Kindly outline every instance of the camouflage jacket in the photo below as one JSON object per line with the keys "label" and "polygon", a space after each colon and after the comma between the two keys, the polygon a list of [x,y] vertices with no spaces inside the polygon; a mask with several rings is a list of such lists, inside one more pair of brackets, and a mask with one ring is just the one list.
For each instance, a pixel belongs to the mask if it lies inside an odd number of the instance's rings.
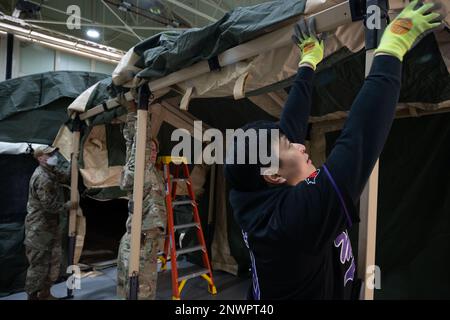
{"label": "camouflage jacket", "polygon": [[[147,140],[145,154],[145,163],[146,163],[144,179],[144,192],[142,222],[142,230],[148,230],[157,227],[165,229],[167,221],[165,202],[165,184],[162,172],[155,167],[149,160],[151,145],[150,141],[151,133],[151,129],[149,125],[147,128]],[[128,195],[132,201],[133,186],[134,182],[135,160],[135,144],[136,122],[136,113],[128,113],[127,118],[123,133],[126,143],[126,163],[123,169],[121,180],[121,189],[128,191]],[[127,220],[127,230],[130,231],[130,219]]]}
{"label": "camouflage jacket", "polygon": [[[143,199],[142,226],[142,230],[148,230],[157,227],[165,230],[167,221],[165,201],[165,183],[161,171],[156,168],[153,164],[148,164],[145,170],[144,182]],[[122,179],[122,188],[126,188],[129,192],[130,201],[133,195],[131,191],[133,190],[134,172],[125,167]],[[130,219],[127,220],[127,230],[130,230]],[[125,186],[123,182],[128,182]]]}
{"label": "camouflage jacket", "polygon": [[29,193],[27,207],[27,215],[25,221],[25,239],[24,244],[42,250],[46,250],[50,249],[53,242],[60,237],[59,224],[59,216],[64,213],[70,208],[65,203],[63,186],[58,181],[57,176],[48,169],[38,165],[31,178],[29,185]]}

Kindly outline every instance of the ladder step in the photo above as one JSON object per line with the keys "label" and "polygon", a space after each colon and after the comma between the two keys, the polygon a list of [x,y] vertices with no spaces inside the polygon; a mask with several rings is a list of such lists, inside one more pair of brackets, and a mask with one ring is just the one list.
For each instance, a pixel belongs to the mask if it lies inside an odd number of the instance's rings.
{"label": "ladder step", "polygon": [[192,200],[184,200],[182,201],[173,201],[172,204],[173,207],[178,205],[182,205],[191,204],[192,206]]}
{"label": "ladder step", "polygon": [[[195,199],[192,182],[185,158],[176,159],[171,157],[159,158],[164,167],[164,179],[166,184],[167,192],[165,199],[167,210],[168,221],[172,221],[166,232],[165,241],[165,250],[169,249],[167,253],[161,253],[165,259],[159,259],[164,262],[164,268],[170,263],[172,269],[172,279],[173,289],[175,293],[173,299],[180,299],[180,295],[186,280],[198,277],[204,277],[208,284],[208,291],[212,294],[216,294],[217,290],[213,282],[213,276],[210,269],[208,269],[209,263],[207,248],[204,242],[202,227],[197,214],[198,204]],[[199,252],[202,256],[203,262],[203,266],[192,266],[185,268],[178,268],[176,261],[190,253]],[[194,219],[187,223],[182,222],[175,226],[173,222],[175,207],[184,205],[190,206],[190,210]],[[180,240],[190,229],[196,228],[197,241],[190,246],[182,247],[182,243],[173,238],[175,231],[180,232]],[[185,185],[180,185],[180,187],[186,186],[188,197],[179,197],[173,192],[178,183],[185,183]],[[181,159],[182,167],[174,161]],[[177,165],[174,169],[169,163]]]}
{"label": "ladder step", "polygon": [[200,276],[204,274],[208,274],[209,272],[209,270],[205,268],[196,267],[194,270],[190,270],[185,274],[180,275],[177,279],[178,281],[187,280]]}
{"label": "ladder step", "polygon": [[196,245],[198,246],[189,247],[182,249],[176,251],[177,255],[177,256],[182,255],[188,253],[199,251],[203,251],[203,247],[200,245]]}
{"label": "ladder step", "polygon": [[175,225],[174,228],[175,231],[179,229],[184,229],[194,227],[198,227],[199,225],[200,224],[196,222],[192,222],[192,223],[183,224],[179,225]]}

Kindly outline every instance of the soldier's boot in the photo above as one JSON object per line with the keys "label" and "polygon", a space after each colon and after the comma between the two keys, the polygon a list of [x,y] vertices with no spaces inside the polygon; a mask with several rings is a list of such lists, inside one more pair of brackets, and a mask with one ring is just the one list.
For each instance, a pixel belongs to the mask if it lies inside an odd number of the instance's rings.
{"label": "soldier's boot", "polygon": [[57,300],[59,299],[55,297],[51,294],[50,287],[45,287],[43,290],[39,291],[38,295],[38,299],[41,300]]}

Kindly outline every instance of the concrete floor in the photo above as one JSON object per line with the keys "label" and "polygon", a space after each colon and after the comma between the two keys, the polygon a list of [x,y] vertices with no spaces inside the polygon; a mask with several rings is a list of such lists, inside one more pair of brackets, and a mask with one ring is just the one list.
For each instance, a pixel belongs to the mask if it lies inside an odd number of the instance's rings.
{"label": "concrete floor", "polygon": [[[246,278],[240,278],[224,272],[218,271],[213,273],[214,280],[217,290],[217,295],[213,296],[208,293],[206,280],[198,277],[187,281],[181,296],[183,300],[244,300],[251,280]],[[116,267],[109,267],[111,268],[101,270],[99,274],[93,277],[85,277],[81,279],[81,289],[74,291],[74,300],[117,300],[116,293]],[[168,271],[160,272],[158,277],[157,300],[170,300],[172,296],[171,287],[171,274],[169,269]],[[66,295],[66,284],[64,282],[52,286],[52,294],[57,297],[62,297]],[[1,300],[26,300],[26,295],[23,291],[0,299]],[[180,269],[191,267],[189,263],[184,262],[180,264]]]}

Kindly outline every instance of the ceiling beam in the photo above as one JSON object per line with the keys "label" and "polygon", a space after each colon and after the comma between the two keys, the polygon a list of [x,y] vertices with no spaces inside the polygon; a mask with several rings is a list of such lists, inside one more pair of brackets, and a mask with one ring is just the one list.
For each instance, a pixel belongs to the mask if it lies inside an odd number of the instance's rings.
{"label": "ceiling beam", "polygon": [[225,6],[224,0],[214,1],[216,0],[206,0],[217,5],[218,7],[227,12],[231,11],[234,7],[232,5],[231,8],[228,4],[226,5]]}
{"label": "ceiling beam", "polygon": [[215,9],[213,16],[215,16],[216,12],[219,11],[223,14],[227,13],[227,11],[225,10],[216,3],[215,3],[211,1],[205,0],[201,0],[199,1]]}
{"label": "ceiling beam", "polygon": [[[129,26],[130,28],[138,30],[164,31],[181,30],[185,30],[188,28],[177,28],[159,27],[137,26]],[[113,29],[125,29],[129,30],[125,26],[121,25],[110,25],[106,24],[90,23],[82,23],[79,25],[86,27],[99,27]],[[53,21],[33,20],[23,20],[29,23],[34,23],[56,25],[65,25],[66,23],[67,22],[59,21]]]}
{"label": "ceiling beam", "polygon": [[213,23],[217,21],[218,20],[204,13],[185,4],[184,4],[177,0],[165,0],[168,2],[185,10],[188,11]]}
{"label": "ceiling beam", "polygon": [[102,4],[107,8],[108,8],[111,13],[121,22],[123,23],[123,24],[126,28],[129,31],[137,38],[141,41],[144,39],[138,35],[126,22],[122,20],[118,14],[110,7],[109,6],[104,0],[101,0]]}
{"label": "ceiling beam", "polygon": [[[34,4],[38,5],[43,8],[56,12],[66,16],[68,16],[70,15],[66,12],[50,6],[33,1],[29,0],[29,2]],[[121,29],[115,28],[111,28],[114,30],[128,35],[132,35],[133,34],[129,32]],[[80,16],[80,20],[90,23],[98,24],[95,21],[81,17]]]}

